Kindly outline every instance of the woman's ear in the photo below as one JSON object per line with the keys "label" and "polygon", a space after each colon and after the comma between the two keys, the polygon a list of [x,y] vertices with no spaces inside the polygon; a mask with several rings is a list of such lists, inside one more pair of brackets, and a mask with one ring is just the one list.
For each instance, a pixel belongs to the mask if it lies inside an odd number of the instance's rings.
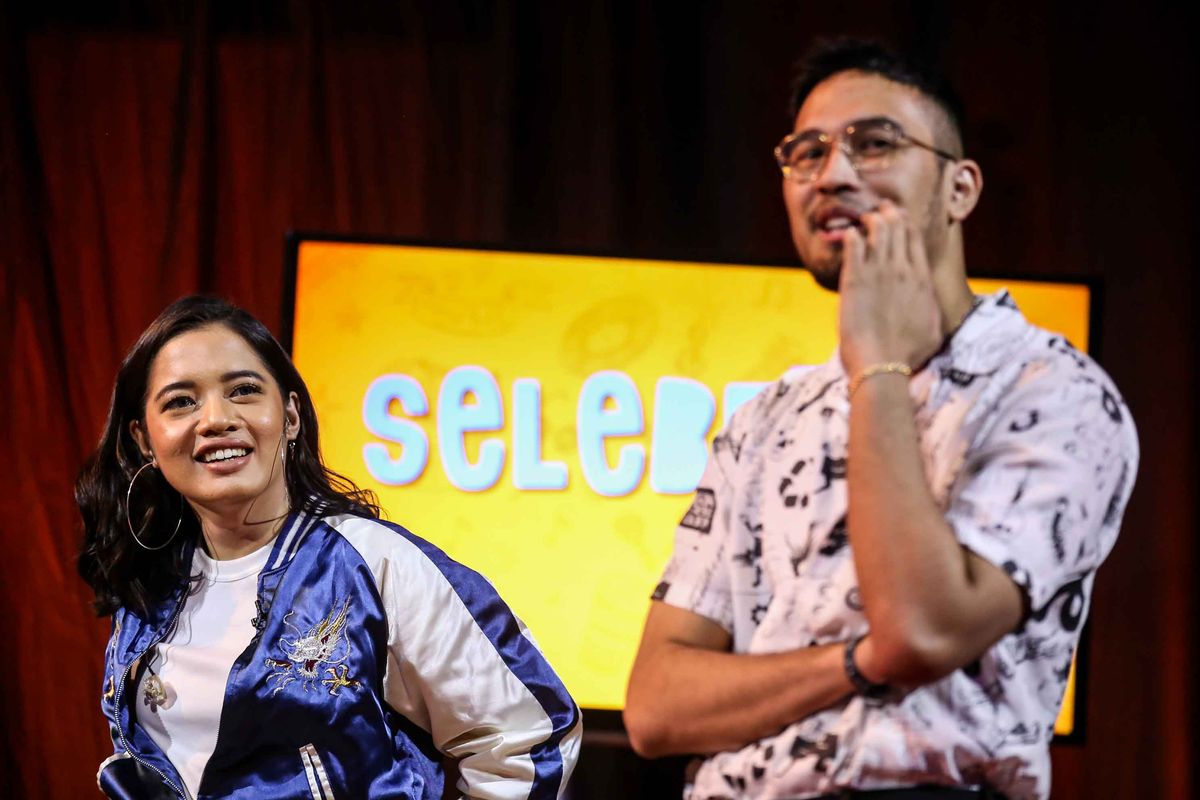
{"label": "woman's ear", "polygon": [[134,420],[129,423],[129,431],[143,457],[156,465],[156,459],[150,446],[149,439],[139,420]]}
{"label": "woman's ear", "polygon": [[289,441],[293,441],[297,439],[300,433],[300,425],[299,402],[298,396],[296,392],[290,392],[285,407],[285,423],[284,430],[285,436]]}

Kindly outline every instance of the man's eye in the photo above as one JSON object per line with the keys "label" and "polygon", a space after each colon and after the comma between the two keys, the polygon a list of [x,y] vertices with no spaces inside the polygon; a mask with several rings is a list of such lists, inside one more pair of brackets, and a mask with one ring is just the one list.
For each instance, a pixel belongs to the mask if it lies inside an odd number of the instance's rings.
{"label": "man's eye", "polygon": [[889,152],[893,150],[896,144],[895,140],[891,137],[884,135],[865,135],[857,140],[855,145],[858,152],[865,155],[877,155]]}
{"label": "man's eye", "polygon": [[824,158],[827,148],[820,144],[800,145],[793,151],[791,159],[791,164],[806,164],[821,160]]}

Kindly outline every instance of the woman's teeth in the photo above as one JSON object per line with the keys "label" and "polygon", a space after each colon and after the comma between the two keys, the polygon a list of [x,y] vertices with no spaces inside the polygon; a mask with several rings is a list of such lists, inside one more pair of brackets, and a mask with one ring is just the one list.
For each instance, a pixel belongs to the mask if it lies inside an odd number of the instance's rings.
{"label": "woman's teeth", "polygon": [[233,458],[247,455],[249,451],[243,448],[229,448],[213,451],[203,454],[202,459],[204,463],[227,460]]}

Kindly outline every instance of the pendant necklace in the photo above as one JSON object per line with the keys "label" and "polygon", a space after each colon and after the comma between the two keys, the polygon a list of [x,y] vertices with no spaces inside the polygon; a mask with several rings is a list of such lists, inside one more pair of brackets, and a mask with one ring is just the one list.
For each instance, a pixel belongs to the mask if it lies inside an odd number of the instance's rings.
{"label": "pendant necklace", "polygon": [[159,708],[168,707],[168,695],[166,685],[154,671],[152,664],[153,660],[158,654],[156,649],[147,665],[147,669],[149,673],[144,682],[143,700],[144,704],[150,707],[153,712],[157,712]]}

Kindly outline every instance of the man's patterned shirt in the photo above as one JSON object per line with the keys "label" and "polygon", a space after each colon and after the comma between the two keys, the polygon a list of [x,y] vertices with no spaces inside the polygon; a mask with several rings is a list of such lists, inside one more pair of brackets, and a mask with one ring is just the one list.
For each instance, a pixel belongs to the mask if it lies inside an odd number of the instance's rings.
{"label": "man's patterned shirt", "polygon": [[[1104,370],[1063,338],[1028,324],[1005,291],[983,299],[945,348],[909,381],[927,483],[962,545],[1006,571],[1025,593],[1031,610],[1019,629],[1003,637],[979,660],[931,684],[881,700],[855,698],[787,726],[780,734],[706,759],[686,795],[692,800],[719,798],[802,798],[850,787],[863,789],[933,783],[992,787],[1014,798],[1046,798],[1050,785],[1049,743],[1089,601],[1096,570],[1113,546],[1136,472],[1139,445],[1129,412]],[[717,440],[691,506],[677,530],[674,553],[654,597],[711,619],[731,632],[735,653],[770,653],[847,640],[867,631],[846,529],[848,409],[847,378],[836,353],[825,365],[794,369],[737,411]]]}

